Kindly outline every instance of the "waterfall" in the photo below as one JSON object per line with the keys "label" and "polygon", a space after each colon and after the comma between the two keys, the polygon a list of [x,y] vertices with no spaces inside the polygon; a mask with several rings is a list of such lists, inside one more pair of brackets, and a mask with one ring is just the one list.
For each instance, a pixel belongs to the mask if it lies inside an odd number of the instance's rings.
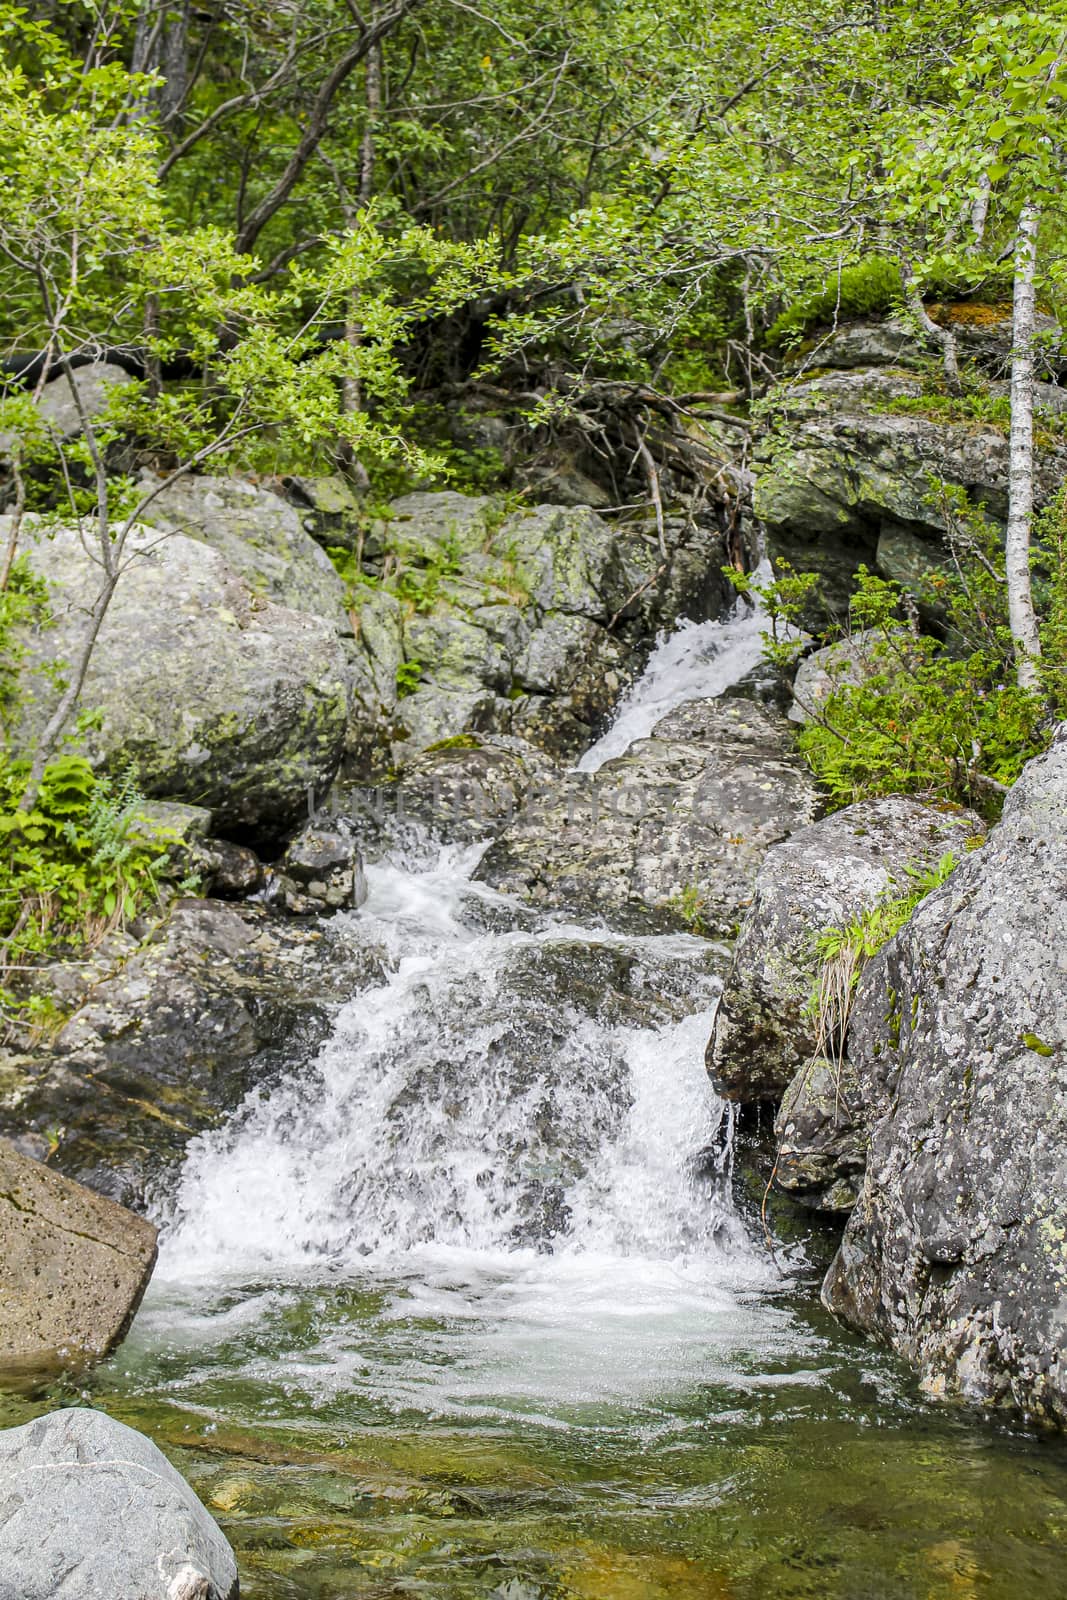
{"label": "waterfall", "polygon": [[[282,1374],[300,1390],[362,1392],[372,1404],[502,1416],[597,1396],[650,1394],[735,1364],[757,1328],[765,1348],[775,1316],[755,1305],[774,1274],[732,1210],[725,1113],[706,1076],[703,1053],[720,987],[721,952],[689,934],[633,935],[534,914],[472,879],[482,847],[412,851],[368,868],[369,895],[352,928],[386,956],[387,977],[343,1006],[318,1056],[253,1091],[225,1126],[192,1140],[177,1189],[167,1204],[159,1265],[140,1326],[146,1335],[212,1342],[261,1323],[273,1354],[255,1358],[260,1382]],[[674,705],[724,691],[758,662],[762,615],[742,600],[724,622],[683,626],[660,644],[607,734],[581,764],[591,770],[644,734]],[[284,1310],[310,1295],[319,1309],[309,1349],[284,1353]],[[376,1334],[329,1308],[335,1287],[347,1283],[376,1297]]]}
{"label": "waterfall", "polygon": [[[649,735],[656,723],[677,707],[693,700],[719,697],[759,665],[763,650],[762,635],[768,624],[761,605],[739,596],[725,619],[698,623],[683,621],[675,631],[661,639],[641,675],[620,704],[610,728],[578,761],[578,771],[595,772],[609,759],[624,754],[632,743]],[[758,584],[768,584],[772,578],[771,564],[764,558],[752,576]]]}

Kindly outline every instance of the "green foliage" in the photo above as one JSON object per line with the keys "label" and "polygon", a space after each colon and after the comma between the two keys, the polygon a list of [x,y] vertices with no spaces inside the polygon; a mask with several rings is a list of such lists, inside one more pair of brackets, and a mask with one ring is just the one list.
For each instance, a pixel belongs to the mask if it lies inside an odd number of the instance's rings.
{"label": "green foliage", "polygon": [[916,908],[927,895],[946,881],[959,863],[953,852],[946,852],[933,868],[926,869],[910,866],[906,867],[907,886],[895,884],[896,892],[887,893],[874,907],[859,915],[843,928],[833,927],[824,931],[817,940],[816,949],[821,962],[836,960],[846,951],[851,951],[863,962],[870,960],[895,936],[910,918]]}
{"label": "green foliage", "polygon": [[396,670],[396,683],[398,696],[401,700],[414,693],[419,687],[423,673],[423,664],[415,658],[400,663]]}
{"label": "green foliage", "polygon": [[34,574],[23,557],[18,557],[13,563],[6,589],[0,591],[0,731],[8,730],[21,701],[19,676],[25,657],[25,651],[18,638],[18,629],[29,624],[39,624],[46,620],[48,595],[44,581]]}
{"label": "green foliage", "polygon": [[818,592],[818,574],[797,572],[785,558],[778,557],[774,565],[779,576],[768,583],[760,583],[752,573],[744,573],[731,566],[722,567],[722,572],[736,592],[759,602],[770,624],[761,634],[766,659],[781,672],[787,672],[803,651],[806,639],[800,624],[806,608]]}
{"label": "green foliage", "polygon": [[425,754],[454,750],[462,750],[469,751],[483,749],[483,741],[473,734],[460,734],[439,741],[426,747]]}
{"label": "green foliage", "polygon": [[851,611],[853,625],[865,636],[851,638],[850,656],[858,682],[841,682],[813,712],[799,735],[798,746],[837,806],[878,795],[910,793],[972,805],[989,816],[998,813],[1004,790],[1015,780],[1026,760],[1041,750],[1046,709],[1040,697],[1017,688],[1002,631],[966,588],[948,575],[930,580],[930,591],[947,604],[949,623],[955,634],[956,652],[902,624],[902,589],[861,569]]}
{"label": "green foliage", "polygon": [[872,256],[853,265],[843,266],[817,290],[804,295],[780,314],[768,330],[767,343],[773,348],[793,345],[800,342],[814,329],[859,317],[887,313],[900,306],[903,298],[899,264],[879,256]]}
{"label": "green foliage", "polygon": [[[987,816],[997,816],[1005,793],[1028,760],[1046,747],[1050,725],[1067,715],[1067,507],[1062,493],[1038,521],[1034,566],[1034,592],[1042,631],[1041,693],[1020,689],[1015,680],[1002,547],[998,531],[957,487],[932,480],[930,492],[946,522],[949,563],[925,577],[918,595],[907,596],[901,586],[860,568],[850,611],[850,629],[839,665],[840,681],[819,704],[804,707],[809,718],[798,737],[799,748],[837,806],[874,796],[905,792],[972,806]],[[776,630],[765,640],[768,658],[783,668],[800,648],[787,631],[801,616],[806,590],[775,588]],[[944,640],[922,633],[914,620],[916,601],[943,619]]]}
{"label": "green foliage", "polygon": [[710,927],[704,914],[707,903],[706,896],[696,884],[685,885],[679,894],[670,898],[667,903],[669,909],[673,911],[693,934],[702,937],[710,937]]}
{"label": "green foliage", "polygon": [[866,964],[902,929],[923,899],[947,880],[958,864],[957,858],[949,851],[930,870],[913,866],[906,867],[907,885],[895,883],[871,909],[856,916],[847,926],[827,928],[817,939],[815,949],[819,964],[816,979],[806,1006],[806,1014],[815,1020],[817,1032],[816,1054],[840,1062],[843,1056],[848,1023],[859,978]]}
{"label": "green foliage", "polygon": [[7,760],[0,763],[0,1005],[10,1025],[30,1002],[17,999],[19,969],[66,952],[80,952],[92,947],[110,930],[123,925],[157,904],[172,839],[167,831],[148,825],[140,815],[144,803],[129,769],[115,777],[95,774],[83,756],[64,754],[47,764],[34,807],[27,812],[18,807],[29,769],[26,762]]}

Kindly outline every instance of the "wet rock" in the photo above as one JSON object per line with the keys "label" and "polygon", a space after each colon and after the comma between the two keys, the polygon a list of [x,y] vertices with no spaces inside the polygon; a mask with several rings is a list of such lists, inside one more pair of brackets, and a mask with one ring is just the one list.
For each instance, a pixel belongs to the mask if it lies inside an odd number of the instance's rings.
{"label": "wet rock", "polygon": [[832,1214],[849,1212],[856,1202],[866,1163],[866,1137],[859,1086],[848,1058],[832,1061],[820,1056],[813,1057],[800,1067],[783,1095],[774,1130],[777,1145],[774,1173],[775,1186],[811,1209]]}
{"label": "wet rock", "polygon": [[918,1367],[926,1391],[1016,1407],[1035,1418],[1067,1426],[1067,1349],[1063,1309],[1067,1298],[1067,735],[1064,724],[1050,752],[1028,764],[1007,800],[1002,821],[866,969],[858,990],[847,1042],[871,1132],[865,1184],[824,1287],[824,1303],[849,1323],[883,1338]]}
{"label": "wet rock", "polygon": [[397,783],[379,792],[379,827],[368,831],[366,814],[359,824],[376,843],[407,823],[417,822],[437,840],[467,843],[495,836],[515,817],[532,785],[549,782],[555,770],[539,749],[516,737],[463,735],[423,752],[404,768]]}
{"label": "wet rock", "polygon": [[985,825],[974,813],[952,807],[932,807],[907,797],[895,796],[854,804],[800,830],[768,851],[756,877],[752,901],[743,920],[708,1049],[708,1067],[718,1093],[733,1101],[776,1100],[819,1048],[816,1023],[807,1010],[818,974],[817,940],[828,928],[848,926],[891,892],[907,892],[910,869],[929,870],[950,850],[962,859],[969,840],[982,837]]}
{"label": "wet rock", "polygon": [[341,633],[352,633],[345,612],[345,587],[328,557],[303,526],[298,509],[271,490],[234,476],[188,476],[179,479],[160,493],[148,509],[145,519],[150,525],[202,541],[218,553],[229,568],[243,578],[251,591],[287,608],[330,620]]}
{"label": "wet rock", "polygon": [[189,1486],[150,1440],[98,1411],[68,1408],[0,1433],[0,1522],[5,1530],[0,1546],[0,1600],[104,1600],[237,1600],[238,1568],[228,1542]]}
{"label": "wet rock", "polygon": [[199,853],[199,861],[204,877],[203,889],[215,898],[240,900],[260,891],[266,883],[266,870],[256,854],[248,847],[217,839],[209,839]]}
{"label": "wet rock", "polygon": [[54,1372],[106,1356],[122,1339],[140,1302],[156,1260],[156,1230],[152,1224],[19,1153],[10,1143],[0,1138],[0,1378]]}
{"label": "wet rock", "polygon": [[[29,1053],[0,1074],[0,1134],[44,1140],[55,1168],[124,1204],[143,1209],[147,1193],[180,1158],[190,1137],[218,1123],[254,1083],[318,1048],[338,1007],[363,987],[382,981],[384,953],[367,940],[357,918],[289,920],[272,916],[265,906],[187,899],[176,902],[164,922],[141,945],[126,935],[109,970],[95,970],[87,994],[80,980],[71,997],[75,1009],[44,1053]],[[54,992],[65,970],[61,965],[49,984]]]}
{"label": "wet rock", "polygon": [[[177,533],[161,541],[156,531],[145,529],[131,535],[131,556],[107,615],[86,678],[82,702],[102,714],[100,726],[86,731],[83,744],[94,764],[134,763],[144,792],[212,810],[215,827],[245,829],[269,836],[283,831],[305,805],[309,786],[324,792],[341,758],[348,715],[349,673],[332,623],[261,598],[210,547]],[[24,710],[15,738],[23,748],[37,735],[57,700],[52,663],[73,658],[84,624],[84,609],[96,594],[97,571],[75,529],[61,528],[50,533],[31,529],[26,542],[31,564],[49,583],[53,625],[27,638],[33,697]]]}
{"label": "wet rock", "polygon": [[489,849],[477,873],[482,880],[532,903],[629,925],[698,927],[712,937],[731,936],[749,898],[760,861],[769,845],[813,819],[818,802],[814,783],[793,753],[787,723],[764,708],[739,699],[694,702],[671,713],[642,741],[592,775],[572,772],[528,795],[522,814]]}
{"label": "wet rock", "polygon": [[305,826],[289,845],[281,861],[276,890],[280,902],[290,914],[309,915],[318,912],[357,908],[367,898],[367,885],[359,848],[347,832],[312,822]]}

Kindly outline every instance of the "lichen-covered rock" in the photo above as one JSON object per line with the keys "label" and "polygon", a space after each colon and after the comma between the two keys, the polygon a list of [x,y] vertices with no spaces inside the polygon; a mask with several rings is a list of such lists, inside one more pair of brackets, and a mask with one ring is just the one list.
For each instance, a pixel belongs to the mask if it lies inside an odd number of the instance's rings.
{"label": "lichen-covered rock", "polygon": [[300,514],[303,527],[320,546],[327,550],[333,548],[354,551],[359,547],[363,517],[363,510],[360,497],[353,485],[343,476],[337,473],[321,475],[294,475],[283,480],[287,497]]}
{"label": "lichen-covered rock", "polygon": [[527,794],[522,812],[488,851],[478,871],[479,878],[535,904],[642,926],[698,926],[714,937],[731,936],[750,895],[758,866],[768,846],[813,819],[817,805],[816,785],[792,752],[787,724],[766,709],[738,698],[692,702],[672,712],[643,740],[593,774],[571,772]]}
{"label": "lichen-covered rock", "polygon": [[238,1571],[230,1545],[187,1483],[149,1439],[98,1411],[75,1407],[53,1412],[17,1428],[0,1431],[0,1600],[158,1600],[238,1600]]}
{"label": "lichen-covered rock", "polygon": [[[325,791],[341,758],[348,716],[349,673],[333,623],[258,596],[210,547],[178,533],[161,540],[157,531],[143,528],[130,535],[129,556],[94,651],[82,695],[82,705],[100,714],[100,725],[85,732],[84,747],[95,764],[133,762],[143,791],[211,809],[217,829],[239,828],[269,835],[282,832],[306,806],[308,790]],[[56,662],[70,661],[80,642],[87,607],[97,592],[98,572],[75,529],[61,528],[50,535],[33,529],[27,547],[31,564],[48,582],[53,623],[28,639],[34,698],[23,712],[16,741],[26,746],[42,728],[58,694],[51,672]]]}
{"label": "lichen-covered rock", "polygon": [[253,594],[265,596],[281,606],[327,619],[342,633],[352,633],[345,613],[345,587],[326,554],[305,529],[297,508],[272,491],[238,477],[189,475],[173,482],[154,499],[144,515],[148,524],[202,541],[220,554],[228,567],[244,579]]}
{"label": "lichen-covered rock", "polygon": [[0,1138],[0,1376],[29,1378],[80,1366],[107,1355],[124,1336],[148,1283],[156,1258],[156,1229],[147,1221],[19,1153],[11,1144]]}
{"label": "lichen-covered rock", "polygon": [[585,506],[542,505],[509,512],[486,497],[424,492],[401,497],[366,533],[363,583],[357,585],[352,609],[356,635],[351,657],[356,706],[347,743],[353,769],[367,775],[405,765],[424,748],[469,733],[519,736],[560,757],[574,757],[592,741],[659,630],[686,615],[698,621],[720,612],[729,595],[721,569],[729,554],[725,531],[678,517],[666,519],[666,560],[654,525],[642,519],[610,522]]}
{"label": "lichen-covered rock", "polygon": [[864,1187],[823,1290],[827,1306],[858,1328],[880,1335],[919,1368],[926,1391],[1013,1406],[1036,1418],[1067,1426],[1067,901],[1067,731],[1064,725],[1049,753],[1027,764],[986,844],[921,904],[906,926],[869,966],[860,980],[847,1047],[861,1087],[871,1143]]}
{"label": "lichen-covered rock", "polygon": [[[384,954],[363,932],[358,918],[286,919],[272,916],[264,906],[189,899],[175,902],[167,918],[141,944],[130,933],[110,942],[110,965],[99,955],[87,993],[81,964],[43,972],[41,991],[71,1013],[46,1050],[15,1060],[0,1078],[0,1131],[32,1155],[49,1155],[50,1165],[124,1204],[143,1209],[150,1188],[182,1154],[191,1136],[214,1125],[240,1101],[257,1077],[317,1048],[336,1009],[362,987],[382,981]],[[79,983],[67,997],[64,982],[72,973]]]}
{"label": "lichen-covered rock", "polygon": [[548,785],[558,774],[542,751],[519,738],[508,736],[478,736],[466,734],[426,749],[405,766],[396,783],[381,788],[354,809],[359,835],[376,846],[384,839],[401,835],[409,824],[416,824],[437,841],[470,843],[495,837],[519,812],[532,785]]}
{"label": "lichen-covered rock", "polygon": [[[1008,443],[1005,430],[991,425],[924,416],[919,408],[904,415],[891,410],[894,401],[922,399],[921,379],[876,368],[826,374],[791,387],[784,396],[787,433],[764,441],[757,453],[755,505],[767,528],[771,554],[785,557],[800,570],[819,573],[826,603],[832,615],[844,616],[857,565],[875,566],[879,536],[888,524],[930,542],[935,560],[946,528],[944,509],[929,487],[932,476],[959,487],[994,520],[1003,521],[1007,510]],[[1052,497],[1067,471],[1067,451],[1058,446],[1038,451],[1035,489],[1039,505]]]}
{"label": "lichen-covered rock", "polygon": [[892,891],[907,892],[909,867],[928,871],[947,851],[962,856],[970,839],[981,837],[985,826],[974,813],[951,807],[931,807],[911,798],[894,796],[854,804],[799,830],[769,850],[756,877],[752,901],[743,921],[708,1048],[708,1067],[718,1094],[737,1101],[777,1100],[819,1047],[816,1026],[807,1009],[818,973],[817,939],[828,928],[845,927]]}

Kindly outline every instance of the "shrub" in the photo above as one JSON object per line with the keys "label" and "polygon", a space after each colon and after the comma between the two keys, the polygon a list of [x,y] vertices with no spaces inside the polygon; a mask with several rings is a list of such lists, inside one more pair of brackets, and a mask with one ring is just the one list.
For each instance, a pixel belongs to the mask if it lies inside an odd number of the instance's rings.
{"label": "shrub", "polygon": [[35,804],[28,812],[19,807],[30,764],[8,759],[0,762],[0,1002],[8,1028],[25,1016],[27,1002],[16,999],[19,972],[56,955],[90,949],[111,929],[123,925],[159,900],[160,875],[168,859],[169,833],[147,825],[140,814],[144,802],[129,771],[114,778],[95,774],[84,757],[68,754],[55,757],[46,767]]}

